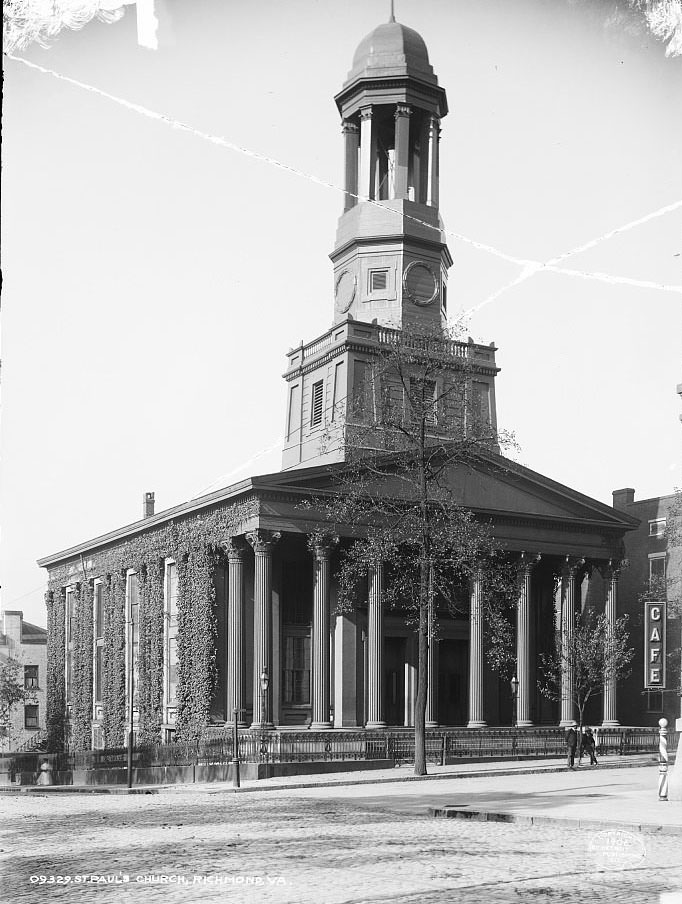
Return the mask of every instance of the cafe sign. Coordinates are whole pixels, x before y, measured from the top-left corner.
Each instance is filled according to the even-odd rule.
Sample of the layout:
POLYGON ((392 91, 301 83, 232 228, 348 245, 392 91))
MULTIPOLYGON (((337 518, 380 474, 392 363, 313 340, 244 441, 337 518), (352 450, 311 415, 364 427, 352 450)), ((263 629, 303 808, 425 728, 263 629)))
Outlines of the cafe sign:
POLYGON ((666 606, 665 602, 646 602, 644 616, 644 688, 650 690, 660 690, 665 689, 666 683, 666 606))

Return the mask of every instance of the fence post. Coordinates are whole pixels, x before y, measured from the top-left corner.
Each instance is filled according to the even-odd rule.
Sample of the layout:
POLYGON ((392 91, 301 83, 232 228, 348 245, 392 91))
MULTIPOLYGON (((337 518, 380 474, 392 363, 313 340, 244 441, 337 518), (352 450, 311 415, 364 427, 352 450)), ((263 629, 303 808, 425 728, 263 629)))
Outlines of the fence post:
POLYGON ((445 766, 446 750, 446 736, 443 734, 441 738, 441 747, 440 766, 445 766))
POLYGON ((658 797, 659 801, 668 801, 668 777, 667 773, 668 769, 667 732, 668 719, 662 718, 659 721, 659 774, 658 797))

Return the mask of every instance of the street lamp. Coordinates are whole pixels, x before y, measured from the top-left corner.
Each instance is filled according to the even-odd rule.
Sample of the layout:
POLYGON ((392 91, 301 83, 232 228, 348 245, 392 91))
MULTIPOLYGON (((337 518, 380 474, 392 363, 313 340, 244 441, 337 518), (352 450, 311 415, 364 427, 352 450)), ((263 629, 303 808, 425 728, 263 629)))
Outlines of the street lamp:
POLYGON ((268 697, 267 699, 270 678, 269 677, 267 667, 264 667, 260 675, 261 697, 261 729, 265 729, 267 722, 267 707, 268 697))
POLYGON ((510 683, 512 695, 513 709, 513 714, 512 725, 515 726, 518 720, 518 696, 519 682, 515 673, 510 683))
POLYGON ((239 723, 239 716, 245 710, 235 707, 233 710, 233 758, 232 762, 233 766, 233 786, 240 789, 240 768, 239 745, 239 735, 238 731, 239 723))

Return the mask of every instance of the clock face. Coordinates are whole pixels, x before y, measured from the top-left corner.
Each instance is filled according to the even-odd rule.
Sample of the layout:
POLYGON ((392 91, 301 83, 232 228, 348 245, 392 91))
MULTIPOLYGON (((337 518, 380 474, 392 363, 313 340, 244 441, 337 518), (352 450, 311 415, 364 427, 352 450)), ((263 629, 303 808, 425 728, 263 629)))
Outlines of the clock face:
POLYGON ((439 282, 438 278, 430 266, 422 261, 412 261, 406 268, 403 275, 403 286, 405 294, 410 301, 417 305, 423 306, 431 303, 439 296, 439 282))
POLYGON ((355 298, 357 285, 357 278, 350 270, 344 270, 338 275, 335 286, 335 295, 336 305, 339 312, 344 313, 349 310, 355 298))

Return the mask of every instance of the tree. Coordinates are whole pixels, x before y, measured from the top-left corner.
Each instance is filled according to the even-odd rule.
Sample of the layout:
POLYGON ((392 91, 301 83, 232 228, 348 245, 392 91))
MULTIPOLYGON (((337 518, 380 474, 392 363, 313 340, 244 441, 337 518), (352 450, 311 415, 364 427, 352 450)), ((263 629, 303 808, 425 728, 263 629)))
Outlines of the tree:
POLYGON ((579 725, 583 725, 585 707, 590 699, 600 695, 603 691, 607 678, 617 681, 627 678, 631 670, 630 666, 635 650, 629 646, 629 634, 627 630, 628 615, 620 616, 611 627, 605 614, 596 615, 589 611, 587 615, 575 614, 572 632, 556 634, 554 651, 540 655, 540 692, 550 700, 561 702, 564 694, 564 677, 567 673, 572 679, 572 699, 579 714, 579 725))
POLYGON ((11 742, 12 715, 15 707, 33 696, 24 686, 21 676, 21 665, 18 660, 11 657, 0 657, 0 733, 7 738, 8 746, 11 742))
POLYGON ((474 393, 475 345, 458 342, 446 328, 407 328, 400 330, 380 329, 372 362, 348 405, 342 427, 330 434, 329 442, 343 443, 345 458, 338 489, 330 499, 317 499, 337 533, 340 525, 351 526, 359 536, 344 553, 340 568, 340 608, 356 605, 358 583, 366 578, 370 563, 386 563, 383 605, 402 608, 418 633, 417 694, 415 704, 415 775, 426 774, 425 723, 427 699, 429 642, 436 635, 438 608, 456 612, 465 610, 469 600, 464 589, 475 575, 485 576, 486 600, 515 593, 515 583, 493 538, 490 525, 482 522, 457 499, 476 468, 491 470, 504 468, 498 449, 510 439, 498 434, 480 397, 474 393))

